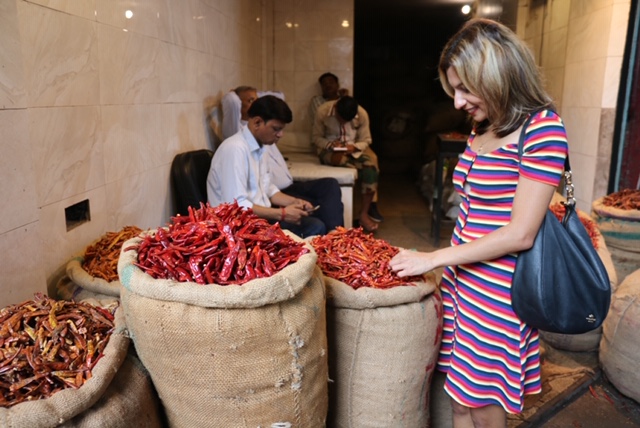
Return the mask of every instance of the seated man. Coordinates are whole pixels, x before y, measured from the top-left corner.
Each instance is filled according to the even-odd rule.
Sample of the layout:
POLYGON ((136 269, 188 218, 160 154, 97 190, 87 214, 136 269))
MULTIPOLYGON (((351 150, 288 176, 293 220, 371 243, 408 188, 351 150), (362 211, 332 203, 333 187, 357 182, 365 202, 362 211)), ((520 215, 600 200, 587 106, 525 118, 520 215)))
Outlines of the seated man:
MULTIPOLYGON (((313 216, 318 218, 324 223, 326 230, 330 231, 343 224, 343 207, 340 186, 337 180, 331 177, 306 181, 294 182, 283 156, 275 144, 264 146, 264 155, 267 160, 271 181, 281 192, 310 202, 319 208, 313 212, 313 216)), ((247 124, 249 117, 248 111, 250 106, 258 97, 258 93, 255 88, 248 86, 241 86, 225 95, 222 100, 223 108, 223 120, 222 124, 223 138, 228 138, 240 131, 243 125, 247 124)))
POLYGON ((318 81, 320 85, 322 94, 314 96, 311 100, 309 106, 309 115, 311 121, 314 120, 318 107, 328 101, 336 100, 341 96, 348 95, 348 90, 340 87, 338 78, 334 73, 326 72, 319 77, 318 81))
POLYGON ((375 231, 378 226, 369 214, 372 201, 377 190, 379 170, 377 156, 370 148, 371 138, 368 114, 357 102, 353 97, 344 96, 335 101, 330 101, 320 106, 317 111, 312 130, 312 139, 321 161, 325 164, 337 166, 350 166, 358 169, 362 185, 363 198, 359 219, 360 226, 367 232, 375 231))
POLYGON ((326 233, 326 227, 321 220, 310 215, 314 208, 310 202, 283 193, 271 182, 267 160, 265 156, 265 148, 276 143, 282 137, 285 126, 292 121, 292 112, 284 101, 274 96, 268 95, 254 101, 248 109, 248 123, 237 133, 225 140, 216 151, 213 157, 207 180, 208 201, 213 207, 223 203, 230 203, 236 200, 240 206, 252 208, 255 214, 273 223, 280 222, 281 228, 289 230, 301 237, 317 235, 326 233))

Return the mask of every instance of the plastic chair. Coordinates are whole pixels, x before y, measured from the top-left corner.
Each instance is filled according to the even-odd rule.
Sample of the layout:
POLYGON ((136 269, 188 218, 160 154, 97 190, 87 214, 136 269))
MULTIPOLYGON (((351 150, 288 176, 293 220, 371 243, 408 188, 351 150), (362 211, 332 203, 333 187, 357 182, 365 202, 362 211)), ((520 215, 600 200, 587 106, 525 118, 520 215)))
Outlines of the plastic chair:
POLYGON ((175 156, 171 166, 171 183, 173 188, 176 213, 182 215, 188 215, 188 207, 200 208, 200 203, 207 203, 207 195, 206 182, 213 155, 213 151, 205 149, 181 153, 175 156))

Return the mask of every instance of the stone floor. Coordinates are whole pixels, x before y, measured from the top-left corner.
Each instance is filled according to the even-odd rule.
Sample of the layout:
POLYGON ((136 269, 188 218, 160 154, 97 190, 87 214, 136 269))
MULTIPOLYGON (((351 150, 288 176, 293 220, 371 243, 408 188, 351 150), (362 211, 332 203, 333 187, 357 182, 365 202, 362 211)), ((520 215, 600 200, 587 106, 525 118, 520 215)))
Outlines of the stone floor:
MULTIPOLYGON (((519 415, 509 415, 508 428, 533 427, 566 427, 579 428, 640 427, 640 404, 621 395, 606 379, 599 369, 596 351, 590 352, 571 352, 558 350, 542 342, 542 365, 543 393, 526 399, 524 412, 519 415)), ((430 234, 431 225, 429 204, 418 188, 418 184, 406 174, 383 175, 380 178, 380 194, 378 206, 385 219, 376 233, 376 237, 383 239, 396 246, 431 252, 436 246, 430 234)), ((445 377, 441 374, 436 374, 432 385, 431 400, 432 428, 447 428, 452 426, 449 401, 442 388, 445 377)), ((446 220, 441 227, 441 237, 437 247, 447 246, 454 223, 446 220)), ((440 269, 436 275, 442 275, 440 269)))

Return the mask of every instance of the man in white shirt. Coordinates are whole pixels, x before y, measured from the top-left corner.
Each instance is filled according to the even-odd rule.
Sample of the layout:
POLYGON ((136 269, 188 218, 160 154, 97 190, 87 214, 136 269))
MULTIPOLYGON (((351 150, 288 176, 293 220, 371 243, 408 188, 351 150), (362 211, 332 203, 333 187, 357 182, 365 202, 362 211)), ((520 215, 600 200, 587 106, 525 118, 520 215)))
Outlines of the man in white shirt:
POLYGON ((281 192, 271 181, 267 160, 264 154, 264 148, 275 144, 282 137, 285 126, 292 121, 292 113, 284 101, 276 97, 269 95, 255 100, 248 109, 248 122, 240 131, 224 141, 216 151, 212 160, 207 180, 208 201, 212 206, 235 201, 241 206, 251 208, 255 214, 273 223, 278 222, 283 229, 287 229, 301 237, 325 234, 326 230, 324 223, 319 219, 310 215, 314 208, 310 202, 281 192))
MULTIPOLYGON (((300 182, 294 181, 290 173, 285 159, 275 144, 264 146, 264 156, 267 161, 271 182, 283 193, 311 202, 316 207, 320 207, 314 211, 313 216, 319 218, 326 225, 326 230, 330 231, 344 224, 340 185, 335 179, 330 177, 300 182)), ((248 111, 252 103, 263 94, 278 96, 277 93, 269 92, 258 94, 257 89, 249 86, 240 86, 225 95, 222 100, 223 113, 222 130, 224 140, 237 133, 248 122, 249 116, 248 111)))

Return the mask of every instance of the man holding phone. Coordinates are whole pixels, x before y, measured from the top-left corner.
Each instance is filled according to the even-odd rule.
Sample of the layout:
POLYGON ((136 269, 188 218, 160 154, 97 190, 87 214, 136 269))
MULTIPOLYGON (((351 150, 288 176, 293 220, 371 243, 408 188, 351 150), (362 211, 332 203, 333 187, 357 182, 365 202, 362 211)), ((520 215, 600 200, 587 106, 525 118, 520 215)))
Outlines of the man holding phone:
MULTIPOLYGON (((267 162, 270 180, 283 193, 308 202, 313 205, 313 209, 306 210, 324 223, 327 232, 344 225, 343 208, 340 185, 335 178, 327 177, 303 181, 294 181, 288 169, 288 164, 275 143, 263 147, 263 156, 267 162)), ((249 109, 254 101, 265 95, 273 95, 284 101, 283 97, 274 92, 258 92, 256 88, 249 86, 239 86, 224 96, 222 100, 223 112, 223 122, 222 126, 223 136, 225 140, 237 133, 249 122, 249 109)))
POLYGON ((369 125, 369 118, 367 113, 352 96, 342 96, 336 101, 330 101, 323 104, 317 110, 312 130, 312 140, 322 163, 335 166, 342 166, 358 168, 363 197, 359 217, 359 224, 367 232, 374 232, 378 227, 377 223, 383 220, 382 216, 377 212, 377 208, 373 201, 377 193, 379 169, 377 156, 370 147, 372 140, 369 125))

